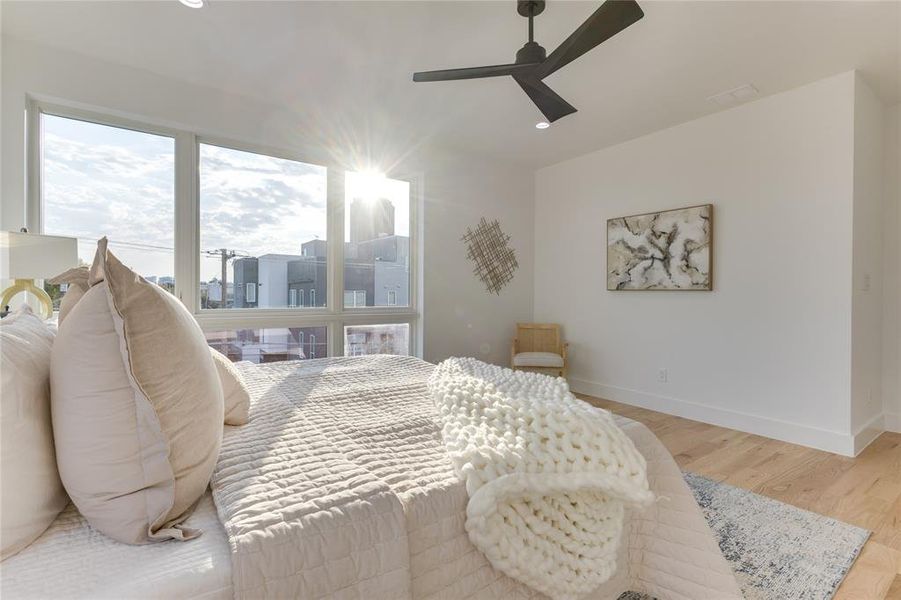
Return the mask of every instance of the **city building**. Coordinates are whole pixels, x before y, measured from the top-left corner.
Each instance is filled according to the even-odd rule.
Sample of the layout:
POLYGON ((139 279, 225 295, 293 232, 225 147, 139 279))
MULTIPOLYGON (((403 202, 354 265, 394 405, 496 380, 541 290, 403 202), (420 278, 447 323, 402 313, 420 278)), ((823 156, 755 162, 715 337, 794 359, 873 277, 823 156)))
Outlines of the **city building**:
POLYGON ((327 328, 323 326, 317 327, 287 328, 243 329, 239 330, 206 332, 206 338, 210 346, 227 356, 233 361, 248 361, 256 363, 263 363, 314 358, 323 358, 328 356, 328 347, 327 328))
POLYGON ((327 300, 327 240, 315 239, 301 245, 301 256, 287 263, 287 267, 288 307, 325 307, 327 300))
MULTIPOLYGON (((409 306, 410 256, 409 236, 395 236, 395 208, 387 198, 374 201, 355 199, 350 203, 350 240, 345 243, 344 286, 344 306, 349 307, 378 306, 409 306)), ((315 239, 301 244, 300 254, 265 254, 258 257, 242 257, 234 260, 234 308, 270 308, 325 307, 327 302, 327 240, 315 239)))
POLYGON ((345 244, 344 286, 345 306, 405 306, 409 304, 409 237, 391 235, 384 237, 345 244))
POLYGON ((362 242, 394 234, 395 216, 395 208, 388 198, 379 198, 374 200, 359 198, 354 198, 350 204, 350 233, 348 242, 362 242))

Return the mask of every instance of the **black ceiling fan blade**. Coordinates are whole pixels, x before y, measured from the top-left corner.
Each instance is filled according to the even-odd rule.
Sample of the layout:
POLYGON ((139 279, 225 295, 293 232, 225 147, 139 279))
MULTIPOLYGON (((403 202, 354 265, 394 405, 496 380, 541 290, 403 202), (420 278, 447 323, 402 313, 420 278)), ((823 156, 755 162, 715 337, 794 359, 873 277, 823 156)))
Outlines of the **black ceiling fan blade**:
POLYGON ((517 64, 506 64, 477 67, 454 69, 438 70, 414 73, 413 78, 414 82, 440 81, 457 80, 514 75, 518 73, 525 73, 534 70, 538 63, 531 63, 517 64))
POLYGON ((573 113, 578 110, 557 94, 547 85, 535 77, 524 77, 514 76, 514 78, 520 86, 532 100, 539 109, 551 123, 558 119, 573 113))
POLYGON ((603 42, 640 20, 645 15, 635 0, 606 0, 587 20, 556 48, 536 70, 536 75, 542 79, 591 50, 603 42))

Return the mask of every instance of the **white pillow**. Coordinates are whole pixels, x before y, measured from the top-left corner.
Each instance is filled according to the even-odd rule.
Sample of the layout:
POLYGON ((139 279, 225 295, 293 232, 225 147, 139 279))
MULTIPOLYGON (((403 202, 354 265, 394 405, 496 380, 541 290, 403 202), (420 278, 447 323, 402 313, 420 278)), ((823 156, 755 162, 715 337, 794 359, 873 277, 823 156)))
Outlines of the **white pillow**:
POLYGON ((19 311, 0 320, 0 425, 0 541, 0 558, 5 559, 26 547, 46 529, 68 502, 57 469, 51 425, 49 373, 54 332, 26 306, 19 311))
POLYGON ((119 541, 132 544, 194 537, 197 532, 181 527, 206 489, 218 456, 224 415, 222 386, 203 334, 191 314, 174 296, 125 267, 108 251, 105 237, 100 240, 87 291, 70 311, 52 349, 51 371, 53 427, 60 475, 67 492, 84 517, 97 529, 119 541))
POLYGON ((223 388, 224 400, 224 421, 225 425, 238 426, 246 424, 249 418, 250 395, 243 377, 230 360, 225 355, 211 347, 210 350, 223 388))

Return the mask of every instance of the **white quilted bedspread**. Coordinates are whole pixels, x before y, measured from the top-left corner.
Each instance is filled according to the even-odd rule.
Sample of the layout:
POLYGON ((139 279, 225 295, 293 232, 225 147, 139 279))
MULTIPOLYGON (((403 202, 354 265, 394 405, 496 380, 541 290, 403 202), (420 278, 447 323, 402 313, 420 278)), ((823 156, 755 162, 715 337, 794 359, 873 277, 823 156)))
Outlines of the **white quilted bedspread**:
POLYGON ((71 503, 39 538, 24 550, 0 563, 0 597, 4 600, 80 600, 185 599, 221 600, 232 597, 231 566, 226 534, 219 524, 212 499, 207 492, 186 523, 193 528, 201 529, 204 534, 188 543, 167 542, 137 546, 120 543, 92 528, 71 503))
MULTIPOLYGON (((464 529, 468 496, 463 481, 457 476, 441 437, 438 415, 425 385, 434 367, 414 358, 378 356, 361 358, 339 358, 267 365, 239 365, 252 391, 251 423, 227 430, 212 485, 217 511, 229 537, 235 595, 239 598, 538 598, 542 595, 494 569, 470 541, 464 529)), ((660 500, 640 512, 627 510, 615 576, 585 597, 612 600, 625 590, 643 591, 663 600, 740 599, 737 584, 674 461, 651 432, 635 421, 616 420, 646 459, 650 489, 660 500)))

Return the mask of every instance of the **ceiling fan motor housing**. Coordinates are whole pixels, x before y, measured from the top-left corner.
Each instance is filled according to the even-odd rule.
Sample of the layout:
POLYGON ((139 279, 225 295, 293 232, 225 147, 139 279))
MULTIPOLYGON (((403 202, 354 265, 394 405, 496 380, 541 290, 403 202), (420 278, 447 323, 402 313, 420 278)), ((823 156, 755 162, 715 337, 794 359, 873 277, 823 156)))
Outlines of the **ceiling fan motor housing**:
POLYGON ((517 51, 515 61, 517 64, 536 63, 542 63, 546 58, 546 49, 537 43, 538 42, 531 41, 525 44, 521 49, 517 51))

